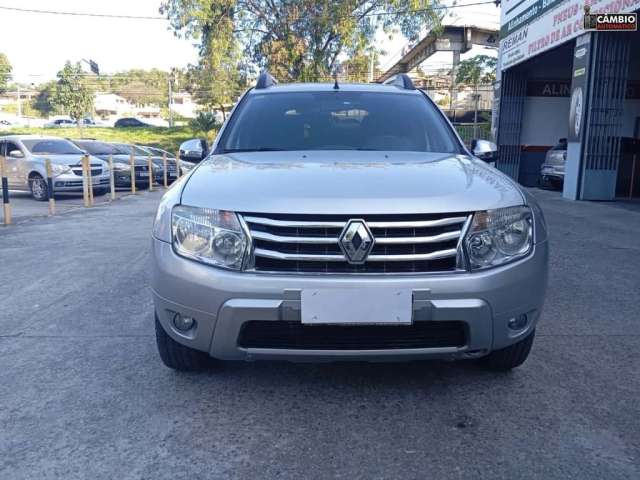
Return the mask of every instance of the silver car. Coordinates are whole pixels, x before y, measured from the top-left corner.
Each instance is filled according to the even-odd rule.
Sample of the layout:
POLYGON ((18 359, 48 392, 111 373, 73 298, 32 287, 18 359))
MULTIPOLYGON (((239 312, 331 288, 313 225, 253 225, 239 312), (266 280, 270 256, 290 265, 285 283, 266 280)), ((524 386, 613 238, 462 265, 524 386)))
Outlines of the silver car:
POLYGON ((532 195, 467 150, 439 108, 403 74, 385 85, 327 84, 278 85, 265 73, 241 99, 216 139, 209 156, 165 193, 157 212, 152 236, 152 288, 155 307, 157 344, 162 361, 172 369, 200 369, 213 358, 224 360, 286 359, 295 361, 386 360, 429 358, 452 359, 480 359, 492 369, 507 370, 522 364, 530 352, 547 285, 548 244, 544 216, 532 195))
MULTIPOLYGON (((81 159, 85 153, 70 141, 61 138, 26 135, 12 135, 0 137, 0 155, 5 156, 8 172, 7 178, 10 189, 30 191, 34 199, 41 201, 47 200, 50 193, 79 193, 83 191, 83 185, 81 159), (53 192, 49 192, 49 188, 47 180, 46 163, 47 158, 52 164, 53 192)), ((108 165, 100 159, 90 156, 91 171, 94 194, 99 195, 106 193, 110 184, 108 165)))

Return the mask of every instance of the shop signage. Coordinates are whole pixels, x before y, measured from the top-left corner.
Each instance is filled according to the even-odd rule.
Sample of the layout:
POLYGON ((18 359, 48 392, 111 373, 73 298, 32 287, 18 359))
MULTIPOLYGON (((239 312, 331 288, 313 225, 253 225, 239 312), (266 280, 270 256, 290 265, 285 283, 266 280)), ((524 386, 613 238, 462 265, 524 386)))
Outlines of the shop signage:
POLYGON ((569 97, 570 91, 570 81, 566 80, 531 80, 527 82, 527 87, 526 94, 530 97, 569 97))
MULTIPOLYGON (((501 19, 501 32, 505 32, 500 42, 500 63, 502 70, 506 69, 574 38, 584 32, 585 13, 584 8, 586 0, 567 0, 561 1, 547 0, 539 5, 536 11, 521 22, 516 19, 522 14, 539 3, 537 1, 527 0, 520 2, 512 0, 502 5, 504 12, 501 19)), ((628 13, 640 8, 640 0, 592 0, 590 13, 628 13)))
POLYGON ((590 61, 591 33, 585 33, 576 40, 576 45, 574 50, 573 71, 571 89, 571 95, 569 117, 569 134, 568 138, 570 142, 581 142, 582 138, 581 134, 583 129, 586 107, 588 78, 587 73, 589 69, 590 61))

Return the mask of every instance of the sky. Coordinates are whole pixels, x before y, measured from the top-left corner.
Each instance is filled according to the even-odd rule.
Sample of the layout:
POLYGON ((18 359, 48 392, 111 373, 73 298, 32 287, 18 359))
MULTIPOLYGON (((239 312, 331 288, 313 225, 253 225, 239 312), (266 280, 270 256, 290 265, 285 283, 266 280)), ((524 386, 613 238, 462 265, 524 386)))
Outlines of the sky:
MULTIPOLYGON (((197 51, 192 41, 176 38, 166 20, 117 19, 32 13, 0 10, 0 52, 6 53, 13 67, 14 79, 22 83, 40 83, 54 78, 67 60, 75 61, 92 59, 99 64, 101 72, 107 74, 132 68, 168 70, 172 67, 184 67, 197 61, 197 51)), ((29 9, 106 14, 159 17, 160 0, 113 0, 107 1, 87 0, 0 0, 0 6, 29 9)), ((490 26, 497 27, 499 23, 499 8, 492 4, 451 9, 444 23, 490 26)), ((380 62, 383 66, 398 57, 406 40, 396 35, 391 41, 382 35, 378 40, 383 43, 387 54, 380 62)), ((451 61, 451 54, 439 53, 423 65, 423 69, 430 71, 446 67, 451 61)), ((475 48, 462 58, 479 53, 496 54, 484 49, 475 48)), ((479 0, 459 0, 458 3, 471 3, 479 0)), ((445 0, 446 5, 454 0, 445 0)))

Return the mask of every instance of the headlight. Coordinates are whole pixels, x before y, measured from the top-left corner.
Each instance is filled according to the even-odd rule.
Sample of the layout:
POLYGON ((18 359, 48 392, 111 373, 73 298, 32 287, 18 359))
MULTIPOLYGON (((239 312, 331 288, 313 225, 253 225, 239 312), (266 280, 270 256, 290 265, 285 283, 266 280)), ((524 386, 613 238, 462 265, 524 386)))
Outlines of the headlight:
POLYGON ((533 221, 531 209, 525 206, 518 206, 480 212, 475 212, 471 226, 465 240, 466 249, 471 266, 474 270, 496 266, 509 262, 527 255, 531 250, 533 242, 533 221))
POLYGON ((54 163, 51 164, 52 176, 56 176, 67 173, 71 173, 72 169, 67 165, 57 164, 52 164, 54 163))
POLYGON ((174 249, 179 255, 212 265, 229 269, 240 270, 246 253, 248 242, 237 216, 234 212, 177 205, 172 210, 172 241, 174 249))
POLYGON ((130 165, 126 163, 116 162, 113 165, 113 170, 116 171, 126 171, 130 170, 130 165))

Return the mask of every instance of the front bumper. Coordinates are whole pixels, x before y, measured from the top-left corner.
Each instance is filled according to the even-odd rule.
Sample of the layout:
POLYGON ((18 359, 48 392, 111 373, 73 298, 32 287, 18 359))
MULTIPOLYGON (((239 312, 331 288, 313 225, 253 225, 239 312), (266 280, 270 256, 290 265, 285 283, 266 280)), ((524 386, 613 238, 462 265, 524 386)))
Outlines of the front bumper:
POLYGON ((514 343, 532 331, 538 320, 546 292, 548 254, 547 241, 537 244, 530 256, 512 264, 482 272, 405 276, 275 275, 231 272, 211 267, 176 256, 170 244, 153 238, 153 257, 152 288, 156 313, 163 328, 174 340, 191 348, 207 352, 214 357, 227 360, 282 359, 301 361, 306 360, 382 360, 424 358, 460 358, 481 356, 514 343), (241 328, 249 321, 300 321, 300 291, 306 288, 362 288, 369 286, 392 288, 410 288, 413 292, 413 322, 447 321, 464 322, 466 329, 465 345, 427 348, 348 350, 320 350, 265 348, 242 348, 238 344, 241 328), (198 327, 182 334, 171 324, 174 312, 196 319, 198 327), (526 313, 529 320, 525 328, 513 332, 507 326, 508 320, 526 313))
MULTIPOLYGON (((53 182, 54 192, 58 193, 63 192, 83 192, 83 181, 82 177, 74 174, 63 174, 53 178, 53 182)), ((110 183, 110 178, 108 174, 103 174, 101 175, 92 177, 92 184, 94 188, 108 188, 110 183)))
POLYGON ((551 165, 543 164, 541 167, 540 175, 544 180, 549 181, 558 181, 563 182, 565 175, 565 170, 564 166, 551 165))
MULTIPOLYGON (((114 182, 116 187, 131 187, 131 174, 129 170, 123 170, 121 171, 114 171, 114 182)), ((145 187, 149 185, 149 175, 143 176, 146 172, 142 172, 136 171, 135 176, 135 183, 137 187, 145 187)), ((153 182, 157 183, 161 181, 163 177, 163 173, 159 173, 156 171, 154 171, 153 182)))

